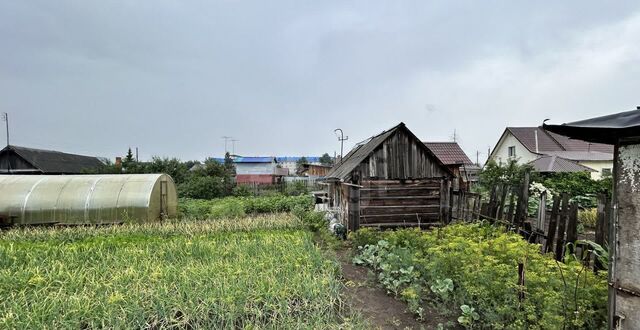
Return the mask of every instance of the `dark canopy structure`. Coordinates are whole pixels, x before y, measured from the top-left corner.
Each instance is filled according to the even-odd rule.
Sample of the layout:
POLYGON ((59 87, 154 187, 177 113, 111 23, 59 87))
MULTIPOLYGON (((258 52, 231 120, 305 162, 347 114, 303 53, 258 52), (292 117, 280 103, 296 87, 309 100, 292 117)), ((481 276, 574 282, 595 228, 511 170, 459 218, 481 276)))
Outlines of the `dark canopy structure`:
POLYGON ((594 142, 615 144, 614 161, 613 215, 609 220, 609 239, 608 244, 610 257, 609 274, 609 329, 640 329, 640 260, 640 107, 636 110, 630 111, 559 125, 543 125, 547 130, 573 138, 594 142))
POLYGON ((544 124, 543 128, 552 132, 573 138, 597 143, 616 144, 622 139, 640 135, 640 109, 629 111, 604 116, 558 125, 548 125, 544 124))

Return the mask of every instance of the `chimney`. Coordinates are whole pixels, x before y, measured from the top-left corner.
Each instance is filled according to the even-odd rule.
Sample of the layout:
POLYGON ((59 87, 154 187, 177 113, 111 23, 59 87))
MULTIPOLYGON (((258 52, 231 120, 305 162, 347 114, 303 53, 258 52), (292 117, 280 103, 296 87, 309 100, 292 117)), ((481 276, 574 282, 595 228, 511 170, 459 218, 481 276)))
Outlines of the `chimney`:
POLYGON ((122 166, 122 158, 120 157, 116 157, 115 160, 115 165, 118 169, 119 168, 122 166))
POLYGON ((539 153, 538 136, 538 133, 536 128, 534 131, 535 143, 535 149, 536 153, 539 153))

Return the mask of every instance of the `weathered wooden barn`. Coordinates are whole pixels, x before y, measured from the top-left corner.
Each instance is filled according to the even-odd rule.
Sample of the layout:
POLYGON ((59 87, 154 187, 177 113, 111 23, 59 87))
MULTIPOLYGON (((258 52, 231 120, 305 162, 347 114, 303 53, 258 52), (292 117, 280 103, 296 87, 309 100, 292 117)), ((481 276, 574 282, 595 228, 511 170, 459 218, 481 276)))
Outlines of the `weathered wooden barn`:
POLYGON ((356 230, 360 227, 404 227, 413 226, 424 227, 449 221, 450 186, 453 176, 451 172, 402 122, 396 126, 373 137, 355 147, 337 164, 330 170, 325 179, 329 186, 329 196, 333 207, 349 230, 356 230))

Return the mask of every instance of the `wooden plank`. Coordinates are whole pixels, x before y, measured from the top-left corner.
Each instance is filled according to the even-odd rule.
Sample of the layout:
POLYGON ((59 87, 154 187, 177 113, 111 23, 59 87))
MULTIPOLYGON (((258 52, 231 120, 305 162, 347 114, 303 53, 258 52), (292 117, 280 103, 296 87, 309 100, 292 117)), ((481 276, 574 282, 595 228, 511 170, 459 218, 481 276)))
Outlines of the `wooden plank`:
POLYGON ((567 193, 562 193, 562 210, 559 219, 558 229, 557 233, 556 246, 555 256, 556 260, 561 261, 563 260, 564 252, 564 241, 566 225, 568 219, 569 213, 569 197, 567 193))
POLYGON ((438 213, 416 213, 414 214, 407 214, 385 215, 361 216, 360 219, 360 224, 366 224, 385 222, 393 223, 398 222, 432 222, 440 220, 438 213))
POLYGON ((349 186, 348 207, 349 230, 355 231, 359 229, 360 213, 360 197, 359 188, 354 186, 349 186))
POLYGON ((553 198, 553 204, 549 224, 547 231, 547 236, 545 244, 544 252, 547 253, 552 251, 553 246, 556 233, 556 229, 558 220, 559 211, 560 209, 561 197, 558 195, 553 198))
POLYGON ((372 206, 416 206, 432 204, 437 204, 440 196, 409 196, 407 197, 388 197, 366 198, 361 198, 360 203, 361 207, 372 206))
POLYGON ((391 187, 396 186, 434 186, 438 185, 441 180, 440 178, 435 179, 434 177, 429 179, 421 179, 393 180, 382 179, 378 180, 362 180, 362 185, 366 187, 370 187, 387 186, 391 187))
POLYGON ((361 189, 361 198, 380 197, 391 197, 414 196, 438 196, 440 193, 440 191, 436 189, 395 189, 381 190, 361 189))
POLYGON ((575 247, 574 245, 577 239, 577 227, 578 207, 578 203, 571 203, 567 224, 566 244, 572 243, 570 249, 571 249, 571 253, 575 253, 575 247))
POLYGON ((439 205, 427 205, 425 206, 372 206, 362 207, 360 210, 360 214, 364 216, 377 215, 387 215, 404 214, 427 213, 435 212, 439 209, 439 205))

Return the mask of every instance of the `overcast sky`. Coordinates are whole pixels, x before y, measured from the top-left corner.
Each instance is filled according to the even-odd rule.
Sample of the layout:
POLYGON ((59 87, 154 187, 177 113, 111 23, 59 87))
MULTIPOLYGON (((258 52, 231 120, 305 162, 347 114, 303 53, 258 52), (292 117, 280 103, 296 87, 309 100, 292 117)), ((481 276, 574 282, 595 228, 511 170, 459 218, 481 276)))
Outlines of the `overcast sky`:
MULTIPOLYGON (((26 1, 0 0, 0 112, 9 112, 12 144, 113 158, 126 152, 126 148, 138 146, 142 160, 154 155, 175 156, 184 160, 223 155, 223 135, 236 138, 236 153, 244 155, 317 155, 340 150, 333 130, 340 126, 349 137, 344 152, 360 141, 402 121, 421 139, 433 141, 451 140, 455 129, 460 144, 473 160, 478 149, 483 160, 506 126, 535 126, 547 118, 558 123, 634 109, 640 102, 640 2, 634 1, 516 1, 235 1, 26 1)), ((4 142, 4 126, 0 140, 4 142)))

